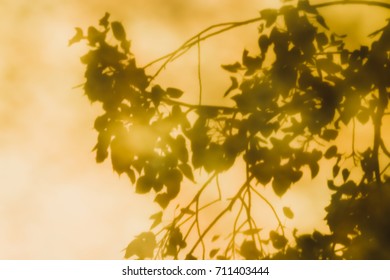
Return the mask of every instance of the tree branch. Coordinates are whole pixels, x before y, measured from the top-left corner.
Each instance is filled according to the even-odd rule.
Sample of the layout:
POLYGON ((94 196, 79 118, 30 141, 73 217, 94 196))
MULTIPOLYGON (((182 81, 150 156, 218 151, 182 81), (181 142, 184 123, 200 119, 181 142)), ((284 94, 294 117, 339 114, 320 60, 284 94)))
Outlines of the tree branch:
MULTIPOLYGON (((250 181, 246 181, 240 188, 238 192, 236 194, 231 200, 227 207, 219 213, 203 232, 202 234, 197 240, 191 249, 188 254, 191 255, 204 238, 207 234, 213 227, 227 212, 231 211, 231 209, 244 190, 247 188, 247 184, 250 184, 250 181)), ((253 179, 254 176, 251 176, 250 180, 253 179)))
POLYGON ((230 22, 213 25, 203 30, 189 39, 184 43, 179 48, 174 51, 155 60, 149 63, 143 67, 144 69, 156 63, 165 59, 166 60, 159 68, 156 72, 151 78, 150 81, 154 79, 166 66, 170 62, 178 56, 175 55, 179 54, 182 55, 199 42, 207 39, 234 28, 256 22, 262 20, 261 16, 256 18, 253 18, 248 20, 236 22, 230 22), (221 29, 206 35, 202 37, 202 35, 212 30, 218 28, 222 28, 220 27, 225 27, 221 29))
POLYGON ((278 222, 280 229, 281 227, 282 235, 284 236, 285 234, 283 226, 278 214, 277 213, 275 209, 271 203, 261 194, 253 187, 251 185, 251 189, 267 204, 270 208, 274 214, 278 222))
POLYGON ((173 100, 165 97, 164 99, 162 100, 168 104, 173 105, 178 105, 186 107, 192 110, 200 109, 201 108, 205 108, 219 110, 223 111, 225 113, 233 113, 238 112, 238 108, 232 107, 223 106, 211 105, 207 105, 191 104, 176 100, 173 100))

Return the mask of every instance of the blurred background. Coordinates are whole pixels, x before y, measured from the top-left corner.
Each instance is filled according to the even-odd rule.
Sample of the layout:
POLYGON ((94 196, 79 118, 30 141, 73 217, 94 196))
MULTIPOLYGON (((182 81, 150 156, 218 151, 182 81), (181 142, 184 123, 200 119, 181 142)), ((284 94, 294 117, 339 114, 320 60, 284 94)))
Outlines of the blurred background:
MULTIPOLYGON (((79 44, 68 47, 68 41, 75 33, 74 27, 86 28, 90 25, 96 25, 105 12, 110 12, 112 20, 122 21, 132 42, 131 49, 141 66, 173 50, 191 36, 212 24, 229 21, 237 21, 257 17, 260 9, 280 6, 279 0, 245 0, 106 0, 102 1, 50 0, 0 0, 0 259, 121 259, 123 255, 121 251, 136 234, 150 227, 149 216, 159 210, 152 196, 137 195, 127 177, 118 177, 112 170, 110 163, 96 164, 92 150, 97 136, 92 127, 100 108, 90 104, 80 88, 72 88, 84 82, 83 69, 79 59, 86 51, 85 45, 79 44)), ((229 102, 220 98, 231 83, 229 77, 219 66, 240 60, 243 48, 257 52, 257 24, 251 24, 202 43, 202 69, 205 103, 229 102)), ((349 33, 348 43, 352 48, 368 42, 366 36, 383 25, 389 15, 388 11, 377 8, 350 6, 321 9, 330 27, 340 34, 349 33)), ((291 206, 296 216, 292 223, 308 230, 322 226, 323 208, 329 202, 325 187, 309 182, 296 188, 297 192, 287 193, 280 205, 291 206)), ((159 77, 159 83, 180 88, 186 92, 187 98, 197 100, 198 85, 196 49, 169 66, 159 77)), ((323 181, 328 174, 324 173, 318 178, 323 181)))

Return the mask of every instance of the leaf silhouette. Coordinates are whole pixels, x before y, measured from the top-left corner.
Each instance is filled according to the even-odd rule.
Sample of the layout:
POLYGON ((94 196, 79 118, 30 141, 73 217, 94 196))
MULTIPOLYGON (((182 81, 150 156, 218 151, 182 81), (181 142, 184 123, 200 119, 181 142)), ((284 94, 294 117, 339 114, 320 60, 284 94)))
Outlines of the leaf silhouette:
POLYGON ((237 62, 233 64, 221 65, 222 68, 229 72, 235 73, 239 70, 241 69, 241 64, 238 62, 237 62))
POLYGON ((251 235, 259 233, 262 229, 260 228, 252 228, 254 229, 249 229, 242 232, 242 234, 247 235, 251 235))
POLYGON ((111 23, 111 27, 114 35, 117 40, 120 41, 125 41, 126 39, 126 33, 124 28, 122 24, 123 23, 117 22, 119 21, 115 21, 111 23))
POLYGON ((265 9, 260 11, 260 15, 266 22, 266 26, 267 28, 274 24, 276 21, 278 13, 278 11, 274 9, 265 9))
POLYGON ((256 244, 252 241, 244 240, 240 247, 240 253, 244 258, 248 260, 252 260, 259 259, 259 258, 261 255, 260 251, 256 248, 256 244))
POLYGON ((148 193, 152 188, 153 182, 150 177, 145 176, 141 176, 137 181, 136 186, 136 192, 140 194, 148 193))
POLYGON ((276 195, 280 196, 279 197, 283 196, 290 187, 292 183, 291 179, 285 174, 280 174, 278 171, 274 176, 274 178, 272 182, 272 187, 276 195))
POLYGON ((286 217, 290 219, 293 219, 294 217, 294 213, 292 211, 289 207, 283 207, 283 212, 286 217))
POLYGON ((106 12, 104 16, 105 17, 102 17, 99 21, 99 25, 104 26, 102 27, 107 28, 109 24, 109 20, 110 14, 106 12))
POLYGON ((189 164, 183 163, 185 164, 181 164, 178 166, 179 168, 182 172, 184 176, 193 182, 195 182, 194 179, 195 181, 192 169, 189 164))
POLYGON ((237 88, 238 88, 238 82, 236 78, 234 77, 230 77, 231 81, 231 85, 224 94, 223 96, 225 97, 233 90, 237 88))
POLYGON ((337 146, 333 145, 332 146, 328 148, 324 155, 325 158, 328 159, 329 159, 336 156, 337 154, 337 146))
POLYGON ((317 15, 316 18, 317 22, 323 27, 324 27, 324 28, 329 30, 329 28, 326 23, 324 18, 320 15, 317 15))
POLYGON ((76 34, 69 40, 68 45, 69 46, 73 45, 73 44, 78 42, 81 41, 84 37, 82 29, 78 27, 76 27, 75 30, 76 30, 76 34))
POLYGON ((287 243, 287 240, 285 236, 279 234, 275 231, 270 231, 269 235, 273 246, 276 249, 281 249, 285 247, 287 243))
POLYGON ((349 178, 350 172, 349 170, 344 168, 342 171, 342 176, 344 181, 345 181, 349 178))
POLYGON ((150 230, 151 230, 157 226, 162 222, 163 213, 164 212, 160 211, 156 213, 152 215, 151 215, 149 219, 153 220, 153 224, 151 225, 150 230))
POLYGON ((180 98, 183 94, 184 92, 182 90, 175 88, 170 87, 168 88, 167 88, 166 92, 169 97, 174 98, 180 98))
POLYGON ((264 34, 263 34, 259 37, 258 44, 260 49, 263 56, 265 55, 267 51, 269 46, 270 46, 271 42, 268 36, 264 34))
POLYGON ((130 243, 129 244, 126 249, 125 256, 123 256, 127 259, 130 258, 135 255, 139 257, 139 259, 152 258, 154 254, 154 250, 156 246, 156 241, 155 236, 153 232, 144 232, 139 235, 130 243))
POLYGON ((213 257, 218 253, 220 249, 218 248, 214 249, 212 249, 209 254, 210 259, 211 258, 215 258, 213 257))

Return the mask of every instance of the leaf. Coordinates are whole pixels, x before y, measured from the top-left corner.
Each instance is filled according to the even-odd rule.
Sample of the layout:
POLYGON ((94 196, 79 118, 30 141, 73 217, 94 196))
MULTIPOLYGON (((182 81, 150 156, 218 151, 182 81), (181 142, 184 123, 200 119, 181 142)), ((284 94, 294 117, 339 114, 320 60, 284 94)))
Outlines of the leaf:
POLYGON ((185 260, 197 260, 197 258, 191 254, 187 254, 185 260))
POLYGON ((72 46, 71 45, 78 42, 84 38, 83 32, 81 28, 77 27, 74 29, 76 30, 76 34, 69 40, 68 45, 68 46, 72 46))
POLYGON ((95 119, 94 125, 94 129, 100 132, 105 130, 107 128, 108 122, 108 118, 106 114, 99 116, 95 119))
POLYGON ((340 166, 337 164, 336 163, 333 167, 332 172, 334 174, 332 174, 334 178, 337 176, 340 170, 340 166))
POLYGON ((196 213, 194 211, 188 208, 182 208, 181 211, 181 213, 190 215, 194 215, 196 213))
POLYGON ((218 248, 211 250, 209 254, 210 258, 212 258, 218 253, 220 249, 218 248))
POLYGON ((271 180, 273 176, 273 172, 274 173, 272 165, 264 163, 260 163, 251 168, 252 175, 253 174, 258 181, 259 182, 263 185, 264 185, 268 184, 271 180))
POLYGON ((309 167, 311 171, 311 177, 312 179, 316 177, 318 175, 319 171, 319 164, 316 162, 311 162, 309 165, 309 167))
POLYGON ((104 38, 102 33, 97 30, 96 28, 91 26, 91 27, 88 28, 87 35, 88 33, 87 38, 88 40, 90 45, 93 46, 94 46, 104 38))
POLYGON ((164 96, 165 92, 159 85, 156 85, 152 87, 151 92, 151 99, 153 103, 155 106, 156 108, 160 103, 163 96, 164 96))
POLYGON ((178 167, 182 172, 184 176, 190 180, 195 183, 194 177, 192 169, 189 164, 185 163, 178 165, 178 167))
POLYGON ((182 90, 175 88, 169 87, 168 89, 167 87, 166 93, 172 98, 180 98, 183 94, 184 92, 182 90))
POLYGON ((109 21, 108 21, 110 14, 106 12, 104 16, 104 17, 99 20, 99 25, 100 25, 106 28, 108 27, 109 21))
POLYGON ((161 208, 165 209, 168 205, 170 201, 171 200, 169 195, 166 193, 159 193, 161 194, 157 194, 154 201, 159 204, 161 208))
POLYGON ((250 75, 254 73, 256 71, 254 70, 260 69, 263 61, 260 56, 254 57, 252 57, 248 55, 249 53, 249 51, 245 49, 243 52, 242 59, 243 64, 247 69, 245 75, 250 75))
POLYGON ((93 150, 96 150, 96 162, 99 163, 103 162, 108 156, 108 148, 110 144, 111 140, 111 134, 104 130, 99 133, 97 143, 94 148, 93 150))
POLYGON ((325 153, 324 156, 327 159, 329 159, 336 156, 337 154, 337 146, 333 145, 334 146, 329 147, 325 153))
POLYGON ((281 174, 280 172, 276 172, 274 176, 274 178, 272 182, 272 186, 274 193, 280 197, 284 195, 290 186, 291 186, 292 182, 288 176, 285 175, 287 174, 281 174))
POLYGON ((299 181, 303 175, 303 172, 299 170, 291 170, 289 176, 292 183, 295 183, 299 181))
POLYGON ((350 172, 349 170, 344 168, 342 171, 342 176, 344 181, 345 181, 349 178, 350 172))
POLYGON ((237 63, 225 65, 221 65, 221 67, 225 70, 229 72, 235 73, 239 70, 241 69, 241 64, 239 62, 235 62, 237 63))
POLYGON ((356 117, 357 117, 358 121, 362 124, 366 124, 369 120, 370 116, 370 110, 365 108, 364 109, 362 108, 359 112, 356 117))
POLYGON ((145 176, 141 176, 137 181, 136 186, 136 193, 143 194, 150 192, 150 191, 152 188, 153 183, 151 179, 149 177, 145 176))
POLYGON ((166 250, 165 255, 177 257, 178 249, 187 247, 186 246, 186 242, 183 240, 183 236, 179 228, 174 228, 170 230, 169 234, 168 243, 166 246, 166 250))
POLYGON ((244 240, 240 248, 240 253, 244 258, 248 260, 252 260, 259 259, 259 258, 261 255, 260 251, 256 248, 256 245, 254 241, 252 241, 244 240))
POLYGON ((326 23, 324 18, 322 18, 324 17, 318 14, 316 17, 316 21, 323 27, 324 27, 324 28, 329 30, 329 28, 326 23))
POLYGON ((261 35, 258 41, 258 44, 260 49, 263 56, 265 55, 271 42, 268 36, 263 34, 264 35, 261 35))
POLYGON ((177 169, 171 169, 166 172, 162 179, 164 185, 166 185, 167 189, 167 194, 171 200, 172 199, 175 198, 178 194, 180 190, 180 185, 183 178, 183 176, 181 172, 177 169))
POLYGON ((294 214, 290 208, 288 207, 283 207, 283 212, 285 216, 289 219, 293 219, 294 218, 294 214))
POLYGON ((333 129, 325 129, 322 134, 321 137, 322 138, 327 141, 334 140, 336 139, 338 135, 338 131, 333 129))
POLYGON ((278 12, 276 9, 264 9, 260 11, 260 17, 266 21, 266 27, 268 28, 275 23, 277 18, 278 12))
POLYGON ((156 213, 152 215, 151 215, 149 219, 153 220, 153 224, 151 225, 150 230, 154 228, 159 225, 162 222, 163 212, 161 211, 156 213))
POLYGON ((211 242, 213 242, 217 241, 220 237, 220 235, 214 235, 211 240, 211 242))
POLYGON ((242 234, 247 235, 251 235, 259 233, 262 229, 263 228, 252 228, 254 229, 249 229, 242 232, 242 234))
POLYGON ((154 254, 154 250, 156 246, 156 241, 155 236, 153 232, 144 232, 139 235, 127 246, 124 258, 128 259, 135 255, 136 255, 141 259, 149 258, 153 258, 154 254))
POLYGON ((273 246, 276 249, 283 249, 287 244, 287 240, 285 236, 279 234, 275 231, 270 231, 269 235, 273 246))
POLYGON ((328 180, 327 183, 327 185, 330 190, 337 191, 337 187, 335 185, 333 180, 328 180))
POLYGON ((126 41, 126 33, 124 28, 122 24, 123 23, 117 22, 119 21, 115 21, 111 23, 111 27, 113 32, 114 37, 119 41, 126 41))
POLYGON ((129 168, 129 169, 125 171, 129 178, 132 184, 134 184, 136 181, 135 173, 134 170, 129 168))
POLYGON ((237 78, 231 76, 230 78, 231 80, 231 85, 224 94, 223 97, 225 97, 233 90, 239 87, 238 86, 237 78))

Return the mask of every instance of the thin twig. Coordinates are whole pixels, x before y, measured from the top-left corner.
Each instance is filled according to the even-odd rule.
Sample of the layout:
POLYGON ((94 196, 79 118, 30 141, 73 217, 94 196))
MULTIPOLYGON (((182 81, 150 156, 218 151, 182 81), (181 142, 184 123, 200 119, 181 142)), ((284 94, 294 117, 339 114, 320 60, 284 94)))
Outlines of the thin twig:
POLYGON ((200 38, 199 36, 197 47, 198 45, 198 72, 199 90, 199 98, 198 105, 201 106, 202 102, 202 87, 201 70, 201 55, 200 42, 200 38))
MULTIPOLYGON (((225 250, 224 254, 226 257, 230 247, 231 248, 232 248, 232 256, 234 260, 235 258, 235 252, 233 252, 234 249, 235 251, 235 237, 233 238, 231 238, 225 250)), ((231 235, 233 236, 233 233, 238 232, 245 226, 246 222, 245 221, 241 223, 239 227, 236 226, 234 227, 235 229, 232 234, 229 234, 228 237, 231 235)), ((237 220, 237 215, 236 218, 235 220, 237 220)))
POLYGON ((222 197, 221 193, 221 189, 219 181, 219 175, 217 175, 216 178, 216 184, 218 192, 218 197, 220 201, 222 197))
MULTIPOLYGON (((255 235, 251 219, 252 215, 251 212, 252 204, 251 189, 250 184, 248 184, 246 193, 248 196, 248 204, 245 203, 244 199, 243 197, 243 202, 245 207, 247 216, 247 220, 249 224, 249 229, 250 227, 253 242, 255 243, 255 235)), ((247 179, 250 177, 249 166, 249 165, 246 161, 246 177, 247 179)), ((247 153, 249 152, 247 149, 247 153)))
POLYGON ((191 104, 183 102, 177 100, 173 100, 165 97, 161 100, 168 104, 173 105, 178 105, 186 107, 192 110, 194 110, 202 108, 206 108, 223 111, 223 113, 231 113, 238 112, 238 108, 232 107, 223 106, 209 105, 199 105, 191 104))
MULTIPOLYGON (((227 212, 231 211, 231 209, 244 190, 246 189, 247 184, 251 183, 249 182, 251 181, 246 181, 240 188, 236 194, 231 200, 227 207, 219 213, 203 232, 200 238, 197 239, 197 240, 189 252, 189 254, 192 254, 197 247, 201 241, 213 227, 227 212)), ((253 175, 250 179, 251 180, 253 179, 253 175)))
MULTIPOLYGON (((236 216, 236 218, 233 226, 232 239, 232 256, 234 260, 235 258, 235 246, 236 242, 235 242, 238 229, 237 231, 237 224, 241 215, 242 209, 243 211, 244 206, 245 205, 241 204, 240 208, 236 216)), ((246 224, 245 221, 244 221, 242 225, 243 227, 246 224)), ((241 226, 240 227, 241 229, 241 226)), ((226 253, 225 254, 226 256, 226 253)))
MULTIPOLYGON (((197 231, 199 237, 201 236, 201 232, 199 220, 199 202, 200 196, 198 196, 196 201, 195 212, 195 220, 197 231)), ((205 257, 205 246, 204 241, 205 240, 201 239, 202 253, 202 259, 206 258, 205 257)))
POLYGON ((390 161, 386 166, 381 172, 380 175, 383 175, 386 170, 390 167, 390 161))
POLYGON ((280 228, 281 228, 282 233, 283 237, 285 235, 283 226, 279 217, 279 216, 276 211, 272 204, 262 195, 253 187, 251 185, 251 188, 254 192, 255 193, 268 205, 274 214, 278 222, 280 228))
POLYGON ((385 145, 383 139, 381 139, 380 144, 380 146, 382 150, 387 157, 390 157, 390 152, 385 145))

